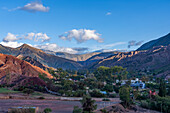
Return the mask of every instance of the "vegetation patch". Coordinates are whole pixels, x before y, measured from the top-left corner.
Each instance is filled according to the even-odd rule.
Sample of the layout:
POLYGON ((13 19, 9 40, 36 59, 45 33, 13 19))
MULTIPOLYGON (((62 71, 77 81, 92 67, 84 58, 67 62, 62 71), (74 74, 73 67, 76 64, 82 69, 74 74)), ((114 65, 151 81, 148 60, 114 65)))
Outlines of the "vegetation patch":
POLYGON ((8 90, 10 89, 4 88, 0 88, 0 93, 18 93, 18 91, 8 90))

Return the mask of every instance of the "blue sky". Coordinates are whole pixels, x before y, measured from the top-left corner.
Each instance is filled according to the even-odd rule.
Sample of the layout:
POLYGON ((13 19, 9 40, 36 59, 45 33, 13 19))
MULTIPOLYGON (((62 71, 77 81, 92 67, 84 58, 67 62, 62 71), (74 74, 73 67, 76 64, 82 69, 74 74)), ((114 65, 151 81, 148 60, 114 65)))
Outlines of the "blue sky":
POLYGON ((99 49, 108 49, 133 50, 138 48, 140 44, 135 45, 128 48, 128 42, 131 41, 138 42, 143 41, 143 43, 167 34, 170 32, 170 0, 41 0, 0 0, 0 43, 6 45, 14 47, 19 45, 23 43, 27 43, 35 47, 57 51, 64 51, 72 53, 78 53, 83 51, 76 51, 75 48, 89 48, 88 52, 89 51, 93 51, 99 49), (34 10, 27 6, 30 4, 38 4, 43 6, 41 7, 36 7, 34 10), (25 38, 29 33, 34 33, 32 39, 25 38), (11 40, 4 40, 5 38, 11 40), (35 35, 37 37, 35 40, 35 35), (10 38, 14 38, 13 40, 10 38))

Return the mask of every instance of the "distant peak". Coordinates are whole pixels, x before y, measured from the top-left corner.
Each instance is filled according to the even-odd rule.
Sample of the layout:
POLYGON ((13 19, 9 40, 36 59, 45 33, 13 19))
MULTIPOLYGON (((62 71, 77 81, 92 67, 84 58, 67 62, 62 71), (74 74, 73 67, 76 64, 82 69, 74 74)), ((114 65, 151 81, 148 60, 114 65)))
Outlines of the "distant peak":
POLYGON ((19 47, 17 48, 35 48, 27 44, 24 44, 19 47))
POLYGON ((28 44, 24 44, 19 47, 32 47, 28 45, 28 44))
POLYGON ((170 33, 167 34, 169 37, 170 33))
POLYGON ((19 49, 23 49, 24 48, 32 50, 44 52, 44 51, 41 50, 37 48, 31 46, 27 44, 24 44, 19 47, 17 48, 19 49))

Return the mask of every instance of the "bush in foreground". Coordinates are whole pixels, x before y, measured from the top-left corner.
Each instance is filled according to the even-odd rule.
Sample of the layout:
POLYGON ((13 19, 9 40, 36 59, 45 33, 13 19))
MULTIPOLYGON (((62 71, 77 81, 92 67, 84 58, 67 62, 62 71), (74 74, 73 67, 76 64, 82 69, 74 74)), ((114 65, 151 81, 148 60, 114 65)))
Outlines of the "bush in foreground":
POLYGON ((45 108, 44 111, 44 113, 49 113, 53 111, 49 108, 45 108))

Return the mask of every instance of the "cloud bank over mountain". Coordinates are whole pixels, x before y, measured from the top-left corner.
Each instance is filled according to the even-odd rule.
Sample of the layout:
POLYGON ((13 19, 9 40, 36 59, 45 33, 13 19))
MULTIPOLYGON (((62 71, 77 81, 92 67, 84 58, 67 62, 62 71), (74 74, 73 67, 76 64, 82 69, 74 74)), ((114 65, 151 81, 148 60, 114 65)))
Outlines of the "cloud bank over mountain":
POLYGON ((73 54, 79 54, 83 53, 89 49, 87 48, 80 48, 82 47, 76 48, 62 47, 61 47, 54 43, 45 43, 47 44, 38 45, 34 45, 34 47, 45 50, 48 50, 56 52, 65 52, 73 54))
POLYGON ((139 46, 144 42, 142 41, 138 41, 138 42, 134 40, 132 40, 128 42, 128 48, 130 48, 132 46, 139 46))
POLYGON ((5 38, 3 38, 4 43, 5 42, 12 42, 25 39, 32 40, 36 42, 40 41, 41 42, 46 42, 50 40, 50 39, 49 35, 48 37, 46 33, 36 33, 30 32, 32 33, 28 33, 25 35, 17 35, 10 33, 9 32, 5 38))
MULTIPOLYGON (((57 52, 65 52, 73 54, 82 54, 88 52, 89 52, 100 50, 104 50, 102 49, 109 51, 118 50, 114 48, 113 47, 126 44, 126 42, 117 42, 108 44, 96 45, 89 47, 84 47, 80 46, 76 47, 64 47, 57 45, 59 44, 54 43, 50 43, 51 36, 50 38, 46 33, 38 32, 40 33, 30 32, 29 33, 23 34, 15 34, 9 33, 5 36, 0 44, 2 44, 2 45, 14 48, 18 47, 22 45, 28 41, 28 43, 27 44, 33 47, 34 47, 45 50, 57 52), (32 41, 34 42, 30 44, 30 41, 32 41)), ((85 29, 75 30, 76 29, 69 31, 67 35, 66 36, 58 37, 64 40, 71 40, 74 38, 77 42, 78 44, 81 43, 85 42, 89 40, 95 40, 98 42, 103 42, 103 39, 101 38, 100 37, 101 34, 95 32, 97 31, 93 30, 87 30, 85 29)))

